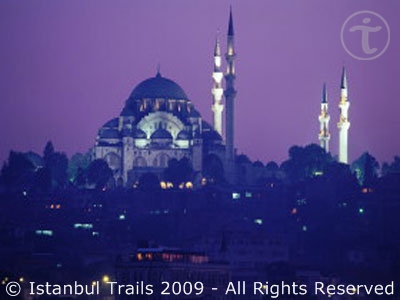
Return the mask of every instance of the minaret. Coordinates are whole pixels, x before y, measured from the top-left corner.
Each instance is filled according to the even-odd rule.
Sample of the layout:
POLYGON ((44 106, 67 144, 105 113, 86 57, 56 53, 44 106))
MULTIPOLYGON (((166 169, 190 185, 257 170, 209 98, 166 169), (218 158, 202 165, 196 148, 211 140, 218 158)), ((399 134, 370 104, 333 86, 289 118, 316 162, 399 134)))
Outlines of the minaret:
POLYGON ((319 117, 320 127, 320 131, 319 136, 320 146, 325 149, 326 152, 329 152, 329 142, 330 138, 329 127, 330 116, 328 113, 328 98, 326 88, 326 84, 324 84, 323 87, 322 95, 321 108, 321 113, 319 117))
POLYGON ((343 68, 341 82, 341 90, 339 107, 340 111, 340 119, 338 123, 339 135, 339 162, 348 164, 348 131, 350 126, 350 122, 348 120, 348 112, 350 104, 348 100, 348 88, 346 70, 344 66, 343 68))
POLYGON ((214 52, 214 69, 212 74, 213 82, 213 87, 211 91, 213 98, 212 110, 213 114, 213 124, 214 130, 218 132, 222 137, 222 116, 223 106, 221 102, 223 94, 222 82, 223 76, 223 72, 221 72, 221 62, 222 64, 220 45, 217 37, 214 52))
POLYGON ((232 12, 231 8, 230 12, 228 29, 227 44, 227 52, 225 56, 227 64, 227 68, 225 76, 225 80, 226 84, 224 93, 225 97, 226 113, 225 117, 226 125, 226 154, 227 162, 230 167, 230 175, 232 175, 234 170, 234 107, 234 103, 236 92, 234 85, 236 75, 235 74, 235 56, 236 56, 234 48, 234 34, 232 12))

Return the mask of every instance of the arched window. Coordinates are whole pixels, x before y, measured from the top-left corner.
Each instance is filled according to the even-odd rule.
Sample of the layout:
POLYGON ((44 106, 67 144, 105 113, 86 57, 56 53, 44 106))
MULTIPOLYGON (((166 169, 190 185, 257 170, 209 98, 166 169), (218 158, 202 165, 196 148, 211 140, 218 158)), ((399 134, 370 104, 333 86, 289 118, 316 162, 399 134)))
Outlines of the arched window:
POLYGON ((133 162, 134 167, 146 167, 147 165, 147 163, 144 157, 140 156, 139 156, 135 158, 134 163, 133 162))

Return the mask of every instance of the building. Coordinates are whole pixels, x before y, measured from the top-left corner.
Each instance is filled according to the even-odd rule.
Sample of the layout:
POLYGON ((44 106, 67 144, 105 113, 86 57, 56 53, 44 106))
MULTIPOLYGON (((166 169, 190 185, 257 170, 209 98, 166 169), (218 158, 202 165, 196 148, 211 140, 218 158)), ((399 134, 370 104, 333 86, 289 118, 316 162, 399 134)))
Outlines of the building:
POLYGON ((113 171, 115 180, 120 185, 131 186, 144 174, 150 172, 161 177, 170 160, 186 158, 191 162, 198 183, 203 178, 206 168, 216 164, 223 169, 224 176, 229 182, 233 183, 235 177, 234 152, 234 101, 236 93, 234 88, 235 72, 235 57, 233 23, 232 12, 229 13, 228 48, 226 55, 227 69, 224 77, 221 69, 221 56, 219 42, 216 43, 214 54, 214 69, 212 75, 214 83, 212 90, 213 102, 212 107, 213 115, 213 125, 208 124, 201 116, 182 88, 175 82, 161 75, 160 71, 153 77, 145 80, 138 84, 128 98, 122 111, 119 116, 108 121, 99 129, 94 150, 94 158, 105 160, 113 171), (226 103, 226 139, 222 135, 222 116, 223 106, 221 102, 224 94, 226 103), (222 89, 222 78, 226 80, 226 90, 222 89))
MULTIPOLYGON (((230 270, 228 265, 221 263, 217 263, 211 262, 208 256, 203 253, 172 248, 139 248, 134 254, 119 257, 116 264, 116 280, 118 284, 127 285, 137 285, 136 294, 133 298, 159 299, 230 299, 224 294, 230 280, 230 270), (147 293, 151 293, 146 296, 145 285, 148 285, 147 289, 147 293), (161 294, 165 291, 170 294, 161 294)), ((131 299, 132 295, 127 295, 123 292, 116 296, 118 300, 127 299, 131 299)))

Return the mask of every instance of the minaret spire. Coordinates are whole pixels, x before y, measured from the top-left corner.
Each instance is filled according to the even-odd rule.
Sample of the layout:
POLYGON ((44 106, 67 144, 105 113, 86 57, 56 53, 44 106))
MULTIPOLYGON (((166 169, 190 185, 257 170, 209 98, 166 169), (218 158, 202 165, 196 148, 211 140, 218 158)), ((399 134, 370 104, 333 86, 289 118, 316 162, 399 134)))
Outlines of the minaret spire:
POLYGON ((230 6, 230 14, 229 18, 228 31, 228 36, 234 36, 233 20, 232 13, 232 6, 230 6))
POLYGON ((340 112, 340 118, 338 123, 339 135, 339 162, 348 164, 348 131, 350 127, 350 123, 348 119, 348 112, 350 104, 348 100, 348 88, 347 75, 346 68, 343 66, 341 81, 341 89, 339 106, 340 112))
POLYGON ((218 35, 215 42, 214 55, 214 69, 212 74, 213 82, 213 87, 211 91, 213 98, 212 110, 213 114, 213 126, 215 131, 222 135, 222 116, 223 106, 221 102, 223 94, 222 81, 223 77, 223 73, 221 70, 221 64, 222 62, 221 57, 221 53, 219 40, 218 35))
POLYGON ((326 89, 326 84, 324 83, 322 92, 321 107, 321 113, 319 117, 320 127, 320 131, 319 136, 320 146, 325 149, 326 152, 329 152, 329 139, 330 141, 329 125, 330 117, 328 113, 328 97, 326 89))
POLYGON ((225 55, 227 66, 225 77, 225 82, 226 84, 224 94, 225 96, 226 114, 225 118, 226 122, 226 150, 227 176, 228 179, 232 184, 234 176, 234 103, 236 95, 236 91, 234 85, 236 76, 235 67, 235 57, 236 57, 234 45, 234 31, 232 9, 231 7, 230 11, 228 28, 227 43, 227 51, 225 55))

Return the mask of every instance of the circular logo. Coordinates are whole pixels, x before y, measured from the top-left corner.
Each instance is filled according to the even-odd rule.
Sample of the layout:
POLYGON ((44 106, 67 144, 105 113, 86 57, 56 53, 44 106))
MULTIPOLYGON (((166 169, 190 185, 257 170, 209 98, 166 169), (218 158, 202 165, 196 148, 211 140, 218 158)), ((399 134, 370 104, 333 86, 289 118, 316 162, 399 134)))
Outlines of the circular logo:
POLYGON ((374 12, 365 10, 357 12, 348 17, 342 26, 340 35, 342 44, 347 53, 354 58, 360 60, 372 60, 377 58, 383 54, 389 46, 390 40, 390 29, 388 24, 382 16, 374 12))
POLYGON ((21 286, 16 282, 9 282, 6 287, 6 292, 8 295, 13 297, 19 295, 21 291, 21 286))

